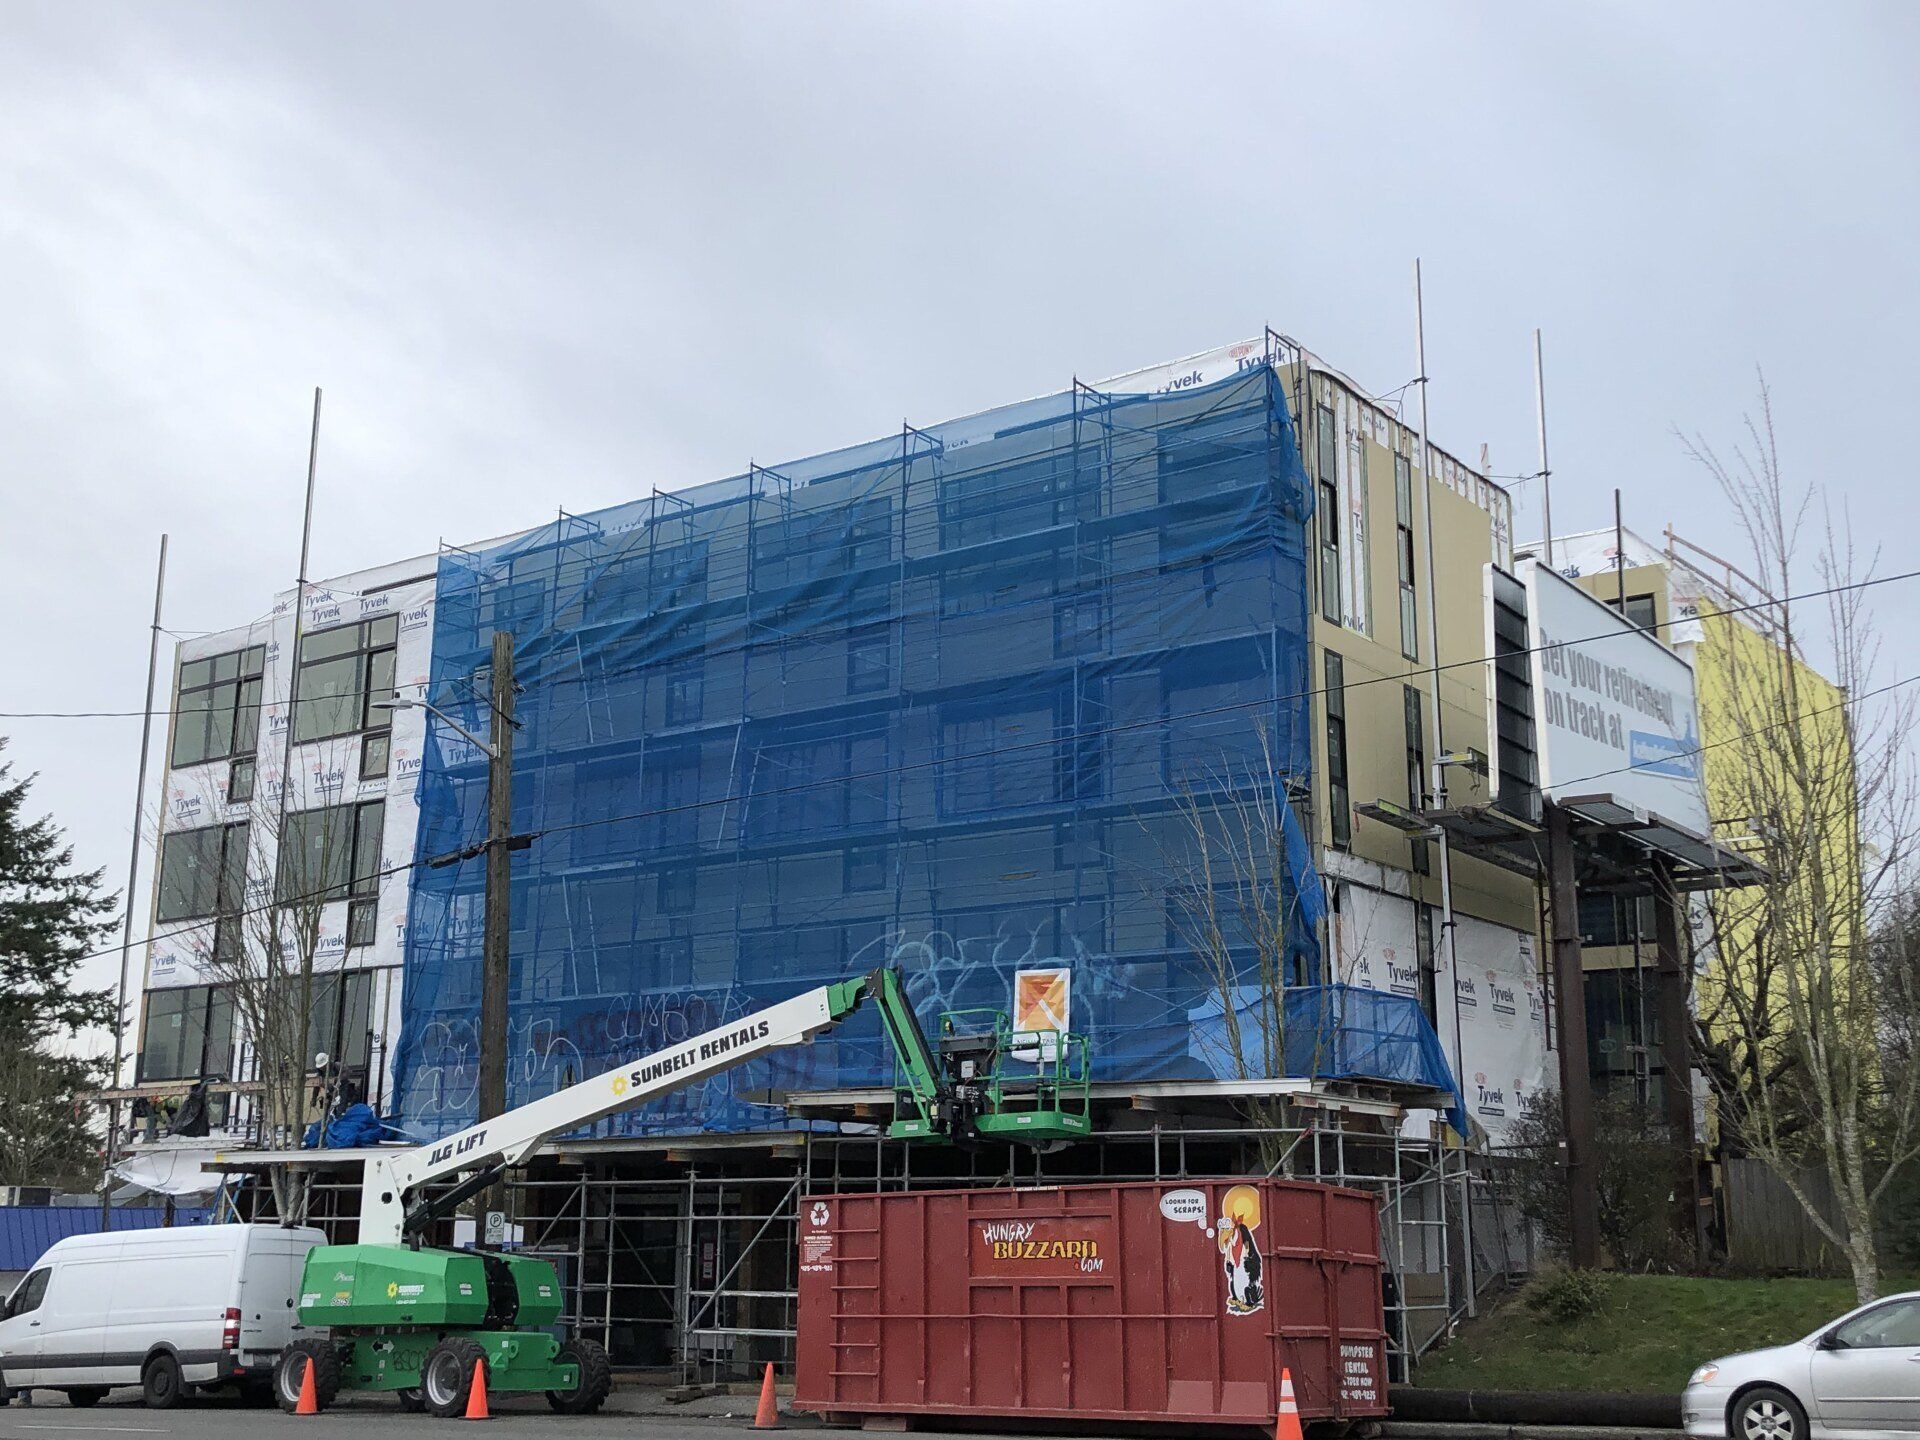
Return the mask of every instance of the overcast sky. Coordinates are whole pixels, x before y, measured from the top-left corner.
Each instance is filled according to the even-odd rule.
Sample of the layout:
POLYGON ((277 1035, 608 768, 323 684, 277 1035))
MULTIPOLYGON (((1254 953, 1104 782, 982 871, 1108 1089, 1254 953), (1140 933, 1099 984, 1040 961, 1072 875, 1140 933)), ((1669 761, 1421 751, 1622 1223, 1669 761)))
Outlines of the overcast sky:
MULTIPOLYGON (((1920 535, 1907 454, 1920 216, 1920 8, 1909 4, 1692 6, 352 4, 6 4, 0 28, 0 710, 135 709, 140 701, 157 536, 173 535, 165 623, 178 632, 224 628, 259 614, 295 574, 311 388, 326 388, 313 573, 321 577, 691 483, 1130 369, 1277 327, 1382 393, 1413 377, 1411 260, 1424 257, 1434 438, 1468 460, 1486 443, 1498 474, 1535 469, 1530 331, 1545 330, 1558 529, 1606 525, 1618 484, 1630 526, 1738 550, 1721 501, 1672 435, 1676 425, 1731 439, 1765 366, 1791 474, 1822 480, 1901 561, 1920 535)), ((82 863, 125 876, 139 721, 0 719, 16 768, 41 772, 33 800, 69 828, 82 863)), ((1878 593, 1896 638, 1920 626, 1920 586, 1878 593)), ((1520 535, 1538 527, 1529 486, 1520 489, 1520 535)))

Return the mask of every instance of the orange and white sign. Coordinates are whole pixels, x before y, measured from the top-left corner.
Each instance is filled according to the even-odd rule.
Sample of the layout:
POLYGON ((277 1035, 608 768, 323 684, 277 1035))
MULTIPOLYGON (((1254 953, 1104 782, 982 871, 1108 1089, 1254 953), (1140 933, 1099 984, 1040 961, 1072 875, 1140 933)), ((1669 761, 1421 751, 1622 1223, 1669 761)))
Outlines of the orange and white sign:
POLYGON ((1063 968, 1040 970, 1015 971, 1012 1028, 1015 1034, 1014 1058, 1035 1063, 1054 1060, 1058 1056, 1059 1038, 1069 1030, 1071 987, 1071 971, 1063 968), (1017 1037, 1025 1034, 1035 1035, 1034 1041, 1023 1044, 1017 1037))

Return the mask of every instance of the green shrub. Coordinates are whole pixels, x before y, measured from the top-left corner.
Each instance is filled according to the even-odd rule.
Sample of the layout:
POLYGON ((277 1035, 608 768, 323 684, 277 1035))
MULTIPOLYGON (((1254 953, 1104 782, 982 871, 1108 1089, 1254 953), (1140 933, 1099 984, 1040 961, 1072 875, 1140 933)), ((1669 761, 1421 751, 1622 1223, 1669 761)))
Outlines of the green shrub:
POLYGON ((1536 1312, 1562 1323, 1570 1323, 1588 1318, 1598 1313, 1610 1292, 1610 1279, 1602 1273, 1590 1270, 1565 1270, 1555 1274, 1538 1285, 1527 1298, 1527 1305, 1536 1312))

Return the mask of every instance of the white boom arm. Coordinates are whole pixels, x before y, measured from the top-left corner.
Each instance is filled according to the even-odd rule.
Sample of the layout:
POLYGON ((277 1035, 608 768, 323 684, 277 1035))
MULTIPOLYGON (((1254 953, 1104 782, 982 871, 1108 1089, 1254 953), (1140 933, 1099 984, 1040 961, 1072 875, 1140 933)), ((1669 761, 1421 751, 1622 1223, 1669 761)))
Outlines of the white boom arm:
POLYGON ((655 1099, 772 1050, 803 1043, 835 1022, 829 987, 822 986, 743 1017, 476 1124, 436 1142, 409 1150, 373 1156, 365 1162, 359 1240, 363 1243, 404 1243, 408 1200, 423 1184, 436 1178, 501 1163, 522 1164, 548 1136, 571 1130, 615 1111, 655 1099))

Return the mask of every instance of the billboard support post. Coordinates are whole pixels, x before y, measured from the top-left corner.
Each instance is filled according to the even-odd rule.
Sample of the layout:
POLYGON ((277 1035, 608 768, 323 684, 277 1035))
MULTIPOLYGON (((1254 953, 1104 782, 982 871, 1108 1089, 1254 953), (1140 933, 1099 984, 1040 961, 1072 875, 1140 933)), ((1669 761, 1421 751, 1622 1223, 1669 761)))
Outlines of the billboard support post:
POLYGON ((1699 1183, 1694 1125, 1690 1041, 1689 971, 1682 952, 1680 925, 1681 905, 1675 888, 1671 864, 1662 857, 1651 857, 1664 1101, 1673 1169, 1672 1223, 1688 1253, 1697 1261, 1701 1253, 1699 1183))
POLYGON ((1583 966, 1578 920, 1578 892, 1569 815, 1560 805, 1549 802, 1546 807, 1550 876, 1551 944, 1560 1063, 1560 1085, 1569 1212, 1569 1259, 1574 1269, 1596 1269, 1600 1262, 1597 1192, 1593 1159, 1594 1143, 1591 1078, 1589 1063, 1583 966))

